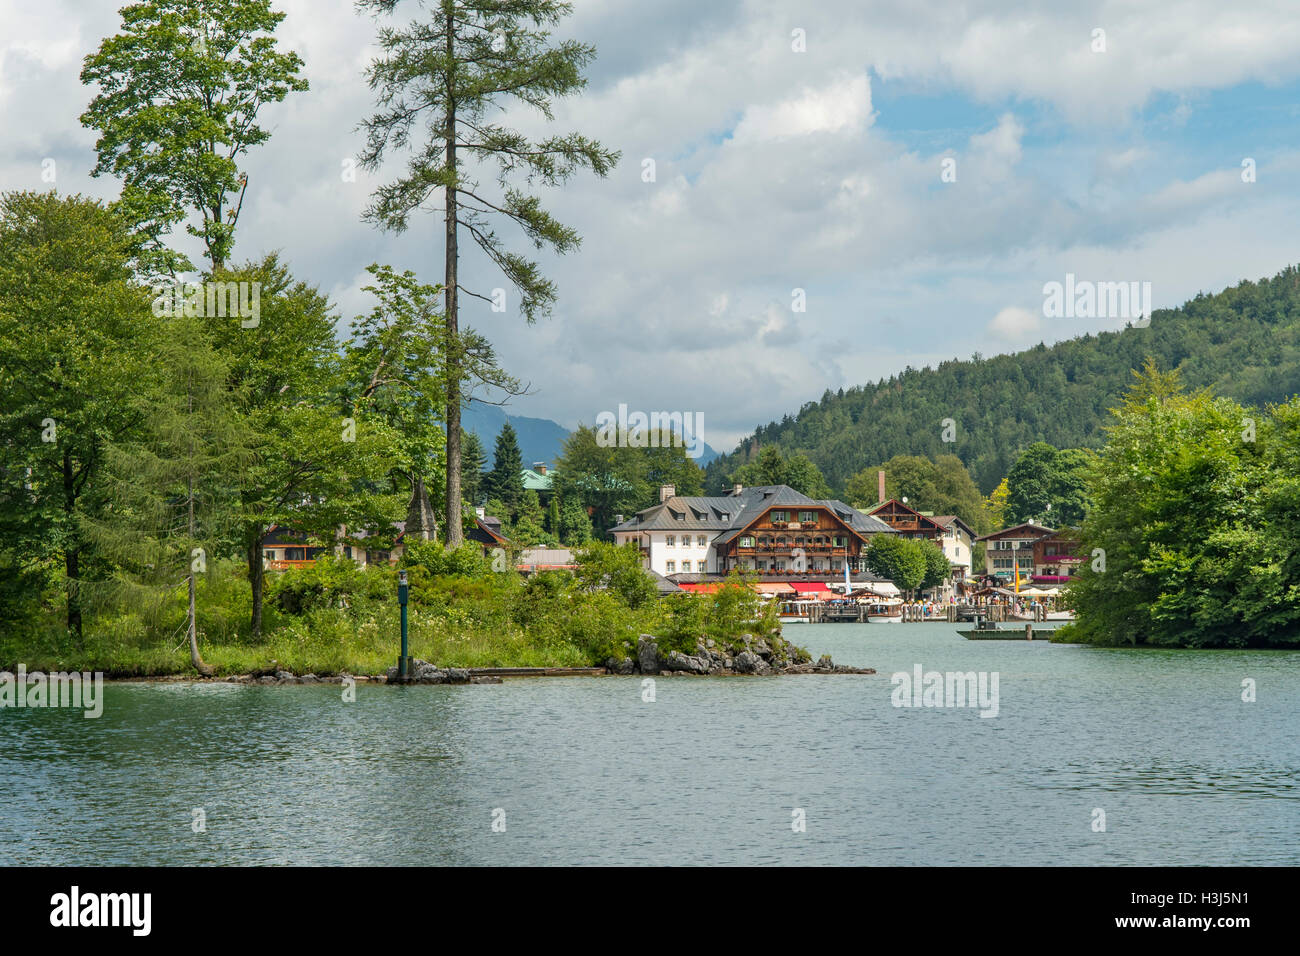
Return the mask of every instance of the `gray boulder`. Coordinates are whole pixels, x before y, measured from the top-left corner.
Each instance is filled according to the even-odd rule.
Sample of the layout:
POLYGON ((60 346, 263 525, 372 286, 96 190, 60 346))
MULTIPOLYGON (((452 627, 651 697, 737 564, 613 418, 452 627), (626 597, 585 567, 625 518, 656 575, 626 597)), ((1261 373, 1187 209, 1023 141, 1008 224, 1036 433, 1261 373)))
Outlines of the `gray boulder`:
POLYGON ((703 674, 709 671, 711 663, 707 658, 703 657, 685 655, 675 650, 670 652, 664 662, 664 669, 671 671, 684 671, 694 673, 703 674))
POLYGON ((607 671, 613 674, 626 675, 634 674, 636 665, 634 661, 630 657, 616 658, 612 657, 606 660, 605 665, 607 671))
POLYGON ((748 650, 743 651, 734 658, 733 669, 737 672, 743 674, 752 674, 757 673, 760 664, 765 664, 760 657, 748 650))
POLYGON ((638 641, 637 652, 639 669, 642 674, 660 674, 660 656, 655 638, 651 635, 641 635, 638 641))

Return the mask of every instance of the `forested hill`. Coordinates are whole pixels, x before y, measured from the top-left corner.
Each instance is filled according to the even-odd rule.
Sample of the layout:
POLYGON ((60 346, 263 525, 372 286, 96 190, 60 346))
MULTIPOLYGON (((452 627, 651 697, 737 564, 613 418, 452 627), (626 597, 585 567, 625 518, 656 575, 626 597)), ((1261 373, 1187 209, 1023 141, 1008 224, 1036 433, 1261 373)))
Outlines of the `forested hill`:
POLYGON ((761 426, 733 452, 716 459, 707 469, 706 485, 715 492, 726 484, 730 472, 767 444, 777 444, 787 455, 802 451, 818 466, 837 493, 852 474, 898 454, 958 454, 984 494, 1004 477, 1021 449, 1039 439, 1060 447, 1100 446, 1108 413, 1148 355, 1163 369, 1180 368, 1189 387, 1212 386, 1216 392, 1253 406, 1279 401, 1300 391, 1300 269, 1291 265, 1274 278, 1242 283, 1215 295, 1200 294, 1179 308, 1154 311, 1149 326, 1086 336, 1009 355, 942 362, 937 368, 913 369, 874 384, 825 393, 820 402, 808 402, 796 416, 761 426), (956 442, 944 443, 942 419, 956 420, 956 442))

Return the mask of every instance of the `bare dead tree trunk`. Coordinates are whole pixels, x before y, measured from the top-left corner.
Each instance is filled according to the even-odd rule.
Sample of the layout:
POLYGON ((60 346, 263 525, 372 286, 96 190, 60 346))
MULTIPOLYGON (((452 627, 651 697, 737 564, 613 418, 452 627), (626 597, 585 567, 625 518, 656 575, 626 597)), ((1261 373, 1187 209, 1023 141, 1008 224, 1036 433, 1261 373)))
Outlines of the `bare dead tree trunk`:
MULTIPOLYGON (((195 669, 204 676, 209 676, 215 671, 202 661, 198 648, 197 635, 196 590, 196 571, 194 565, 194 557, 192 552, 189 557, 187 582, 188 586, 188 634, 191 662, 195 669)), ((194 542, 196 529, 194 509, 194 475, 193 436, 191 432, 190 441, 190 471, 187 477, 188 537, 190 542, 194 542)), ((192 369, 189 376, 190 386, 187 398, 187 412, 192 415, 193 405, 193 374, 192 369)))

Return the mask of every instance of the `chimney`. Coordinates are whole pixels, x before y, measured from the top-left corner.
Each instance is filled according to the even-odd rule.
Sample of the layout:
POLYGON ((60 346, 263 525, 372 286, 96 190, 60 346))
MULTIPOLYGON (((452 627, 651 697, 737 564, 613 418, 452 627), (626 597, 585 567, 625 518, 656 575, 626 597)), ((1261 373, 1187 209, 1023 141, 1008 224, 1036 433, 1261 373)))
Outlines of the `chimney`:
POLYGON ((539 474, 545 476, 547 473, 547 466, 545 462, 533 462, 533 469, 539 474))
POLYGON ((665 484, 660 486, 660 498, 661 504, 670 498, 675 496, 675 486, 672 484, 665 484))
POLYGON ((485 508, 481 506, 477 506, 475 509, 476 516, 481 520, 486 517, 485 508))
POLYGON ((615 517, 616 524, 622 524, 624 521, 624 514, 616 514, 615 517))
POLYGON ((879 502, 883 503, 886 499, 885 484, 885 473, 883 469, 878 472, 878 488, 879 502))
POLYGON ((743 485, 739 483, 733 484, 733 496, 738 496, 742 494, 743 489, 743 485))

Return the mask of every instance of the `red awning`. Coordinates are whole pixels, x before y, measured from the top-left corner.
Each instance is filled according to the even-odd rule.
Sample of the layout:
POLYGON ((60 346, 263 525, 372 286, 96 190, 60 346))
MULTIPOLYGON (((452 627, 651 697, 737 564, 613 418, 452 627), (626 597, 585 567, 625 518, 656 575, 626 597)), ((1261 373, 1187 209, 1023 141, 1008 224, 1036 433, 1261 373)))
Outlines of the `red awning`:
POLYGON ((684 590, 699 593, 713 593, 717 591, 722 587, 722 583, 704 582, 678 582, 678 586, 684 590))
POLYGON ((827 588, 825 584, 820 582, 790 582, 790 586, 802 597, 813 597, 824 600, 840 596, 827 588))

